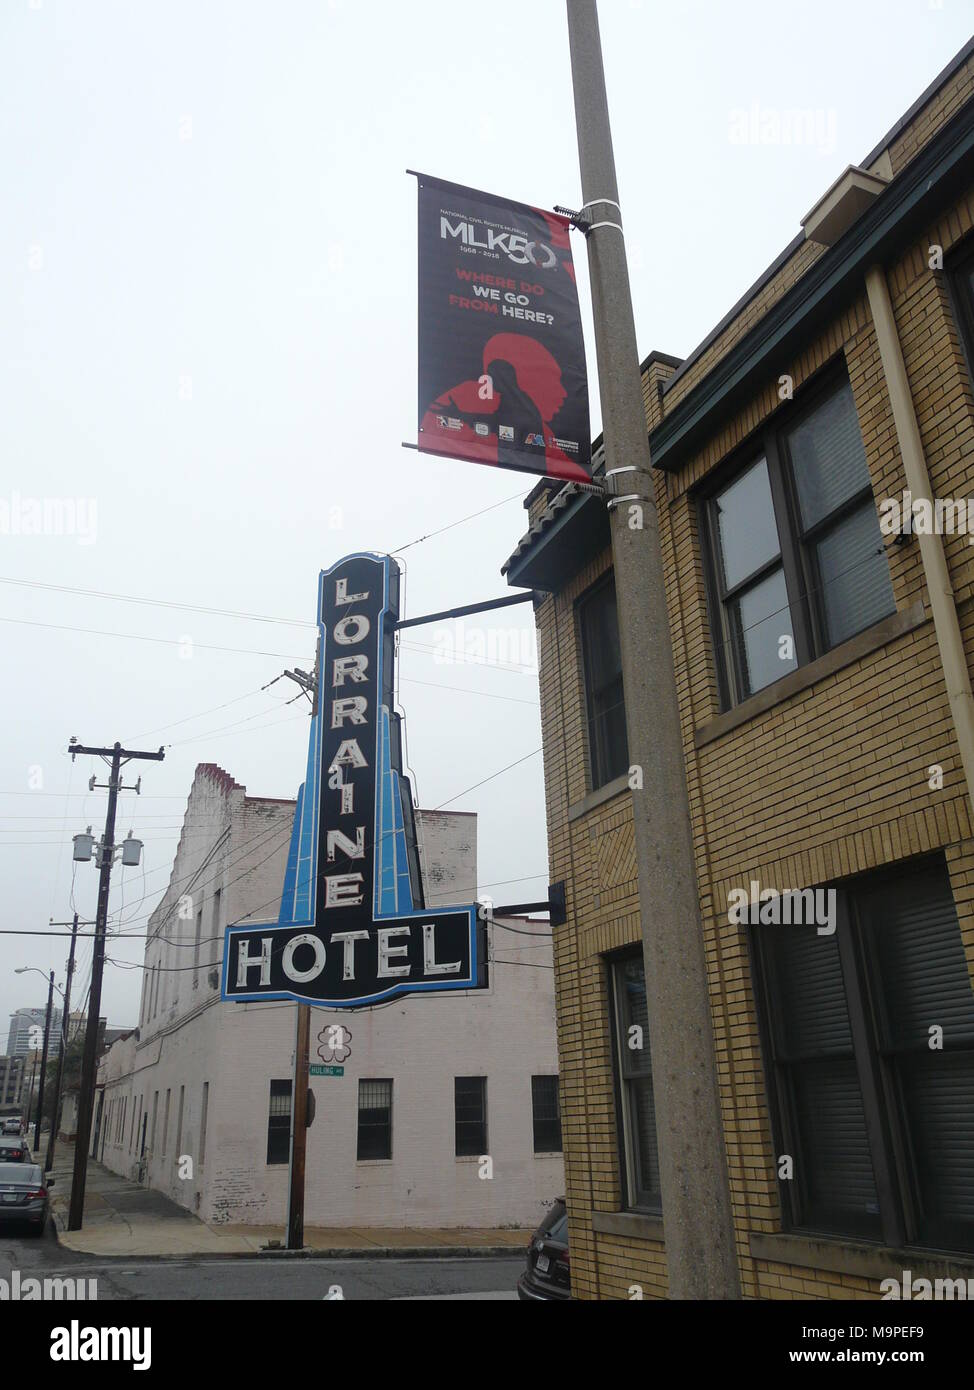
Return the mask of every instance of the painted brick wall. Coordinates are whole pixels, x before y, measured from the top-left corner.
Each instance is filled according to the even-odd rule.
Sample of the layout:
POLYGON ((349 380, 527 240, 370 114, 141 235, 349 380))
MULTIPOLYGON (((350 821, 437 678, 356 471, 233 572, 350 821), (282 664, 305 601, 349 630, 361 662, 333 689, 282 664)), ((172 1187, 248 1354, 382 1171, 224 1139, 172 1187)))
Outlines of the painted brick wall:
MULTIPOLYGON (((306 1220, 311 1226, 534 1226, 564 1186, 562 1155, 534 1153, 531 1076, 557 1074, 552 957, 546 922, 498 919, 492 930, 491 988, 441 997, 409 998, 356 1014, 312 1010, 312 1061, 326 1025, 340 1022, 352 1031, 344 1076, 312 1078, 318 1113, 308 1136, 306 1220), (477 1160, 455 1157, 454 1077, 487 1076, 488 1147, 494 1175, 482 1178, 477 1160), (360 1163, 356 1158, 359 1079, 393 1079, 393 1159, 360 1163)), ((146 1182, 214 1224, 268 1225, 279 1235, 286 1211, 287 1165, 266 1163, 270 1080, 292 1076, 295 1009, 289 1004, 223 1004, 206 979, 208 965, 222 956, 220 939, 203 944, 199 986, 193 988, 194 969, 163 973, 159 1006, 135 1036, 110 1049, 100 1068, 107 1111, 98 1154, 113 1171, 138 1177, 142 1114, 148 1115, 146 1182), (208 1085, 205 1149, 200 1163, 204 1085, 208 1085), (164 1134, 166 1092, 170 1097, 170 1129, 164 1134), (153 1143, 151 1114, 158 1093, 158 1115, 153 1143), (178 1125, 180 1090, 183 1094, 182 1133, 178 1125)), ((209 924, 214 890, 223 888, 220 926, 259 910, 274 917, 279 901, 294 803, 251 798, 222 770, 206 766, 197 770, 169 891, 150 921, 147 967, 193 962, 195 921, 175 924, 173 910, 185 891, 209 924)), ((477 893, 476 815, 419 811, 416 824, 427 897, 441 904, 474 901, 477 893)))

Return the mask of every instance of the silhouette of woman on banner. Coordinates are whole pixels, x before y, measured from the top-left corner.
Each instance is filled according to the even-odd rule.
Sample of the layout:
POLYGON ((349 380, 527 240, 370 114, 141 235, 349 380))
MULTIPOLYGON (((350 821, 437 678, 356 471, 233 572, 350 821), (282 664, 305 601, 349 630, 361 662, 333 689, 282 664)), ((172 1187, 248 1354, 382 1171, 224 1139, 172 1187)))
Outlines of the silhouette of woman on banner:
POLYGON ((567 398, 559 364, 547 348, 533 338, 512 333, 492 335, 483 350, 484 377, 465 381, 438 396, 423 417, 420 444, 425 449, 482 462, 574 480, 589 480, 590 473, 556 444, 552 423, 567 398))

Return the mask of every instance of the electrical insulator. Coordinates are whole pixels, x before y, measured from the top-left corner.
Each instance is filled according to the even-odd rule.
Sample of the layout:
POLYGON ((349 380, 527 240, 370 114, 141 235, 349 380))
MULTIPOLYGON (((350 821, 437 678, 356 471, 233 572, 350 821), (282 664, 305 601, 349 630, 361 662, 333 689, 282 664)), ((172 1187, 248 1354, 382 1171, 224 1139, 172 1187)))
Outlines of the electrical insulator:
POLYGON ((87 832, 73 835, 73 861, 88 862, 92 858, 94 838, 89 829, 87 832))
POLYGON ((133 838, 131 834, 122 842, 122 854, 121 861, 123 866, 136 866, 140 863, 143 841, 133 838))

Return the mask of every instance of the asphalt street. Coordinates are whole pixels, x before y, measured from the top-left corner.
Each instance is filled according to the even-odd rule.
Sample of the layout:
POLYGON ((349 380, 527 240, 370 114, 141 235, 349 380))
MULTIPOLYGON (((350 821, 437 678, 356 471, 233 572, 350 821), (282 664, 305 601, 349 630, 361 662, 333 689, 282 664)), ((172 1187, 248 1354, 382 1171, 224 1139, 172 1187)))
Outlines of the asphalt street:
POLYGON ((99 1259, 61 1248, 49 1227, 41 1239, 12 1229, 0 1231, 0 1278, 9 1281, 16 1269, 21 1279, 68 1278, 97 1281, 97 1300, 230 1300, 253 1301, 344 1298, 348 1300, 443 1299, 516 1299, 515 1284, 524 1266, 524 1258, 352 1259, 334 1261, 302 1257, 284 1258, 252 1257, 164 1260, 99 1259))

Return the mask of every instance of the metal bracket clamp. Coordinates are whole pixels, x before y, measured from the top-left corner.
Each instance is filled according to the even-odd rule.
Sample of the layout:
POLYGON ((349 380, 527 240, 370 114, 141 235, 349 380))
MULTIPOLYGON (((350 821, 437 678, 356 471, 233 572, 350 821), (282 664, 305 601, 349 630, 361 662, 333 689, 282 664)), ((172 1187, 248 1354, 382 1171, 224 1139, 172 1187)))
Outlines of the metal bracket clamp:
MULTIPOLYGON (((594 222, 588 221, 584 229, 586 237, 593 231, 605 227, 611 227, 617 229, 624 235, 624 231, 621 222, 614 222, 606 220, 594 222)), ((621 206, 617 201, 609 198, 594 198, 585 203, 580 210, 583 215, 587 209, 600 204, 604 204, 615 207, 618 211, 621 219, 621 206)))
POLYGON ((621 207, 615 200, 607 198, 595 198, 584 204, 582 208, 577 211, 560 205, 555 205, 554 211, 568 217, 572 226, 581 231, 586 237, 593 231, 602 227, 614 227, 624 235, 623 229, 620 223, 608 221, 591 222, 586 215, 586 209, 599 204, 605 204, 618 208, 621 217, 621 207))
POLYGON ((586 209, 601 203, 605 203, 617 208, 621 217, 621 206, 617 201, 607 198, 594 198, 582 205, 581 212, 584 212, 586 209))
POLYGON ((647 500, 639 494, 626 494, 628 495, 612 496, 607 502, 607 510, 611 511, 615 507, 624 503, 638 502, 644 504, 647 500))

